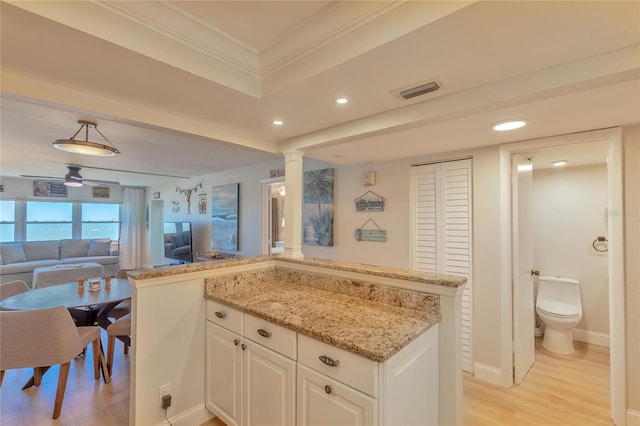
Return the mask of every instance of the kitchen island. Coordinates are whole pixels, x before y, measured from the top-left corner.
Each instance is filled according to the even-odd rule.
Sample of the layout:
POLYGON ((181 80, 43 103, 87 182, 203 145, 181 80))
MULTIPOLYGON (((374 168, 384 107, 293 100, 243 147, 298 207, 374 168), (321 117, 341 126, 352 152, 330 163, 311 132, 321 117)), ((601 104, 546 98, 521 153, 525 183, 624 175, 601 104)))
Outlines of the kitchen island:
MULTIPOLYGON (((132 329, 134 344, 138 344, 132 371, 132 423, 158 423, 157 396, 157 387, 172 382, 176 411, 172 421, 188 420, 193 423, 206 416, 204 395, 186 387, 190 381, 193 387, 206 387, 204 354, 195 353, 197 346, 205 353, 205 333, 209 339, 210 323, 218 328, 214 308, 222 306, 244 315, 244 321, 231 340, 253 342, 265 336, 245 336, 244 324, 267 324, 298 337, 285 337, 285 356, 298 363, 298 378, 309 378, 318 371, 306 370, 305 350, 327 344, 345 357, 353 356, 379 366, 371 369, 381 384, 363 385, 365 393, 378 399, 385 388, 384 365, 429 337, 434 340, 440 380, 435 382, 440 424, 461 424, 462 382, 460 343, 460 296, 465 279, 460 277, 422 273, 400 269, 314 259, 290 259, 275 257, 259 257, 214 264, 202 263, 130 273, 129 277, 134 287, 134 318, 132 329), (153 351, 162 346, 172 357, 153 351), (288 352, 293 344, 286 343, 287 339, 297 343, 293 352, 288 352), (159 368, 164 378, 156 377, 159 368), (182 393, 175 392, 177 383, 182 393)), ((340 387, 347 379, 340 377, 330 389, 340 387)), ((337 370, 325 365, 317 368, 328 368, 327 376, 337 370)), ((298 392, 305 384, 309 382, 298 382, 298 392)))

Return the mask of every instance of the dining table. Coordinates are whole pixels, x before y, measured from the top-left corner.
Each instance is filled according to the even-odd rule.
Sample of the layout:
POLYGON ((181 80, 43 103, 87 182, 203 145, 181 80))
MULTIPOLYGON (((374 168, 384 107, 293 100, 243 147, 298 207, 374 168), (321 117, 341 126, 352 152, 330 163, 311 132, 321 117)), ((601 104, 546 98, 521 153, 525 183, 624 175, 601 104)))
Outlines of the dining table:
MULTIPOLYGON (((110 289, 106 289, 104 278, 98 290, 89 290, 88 284, 84 284, 84 291, 79 291, 77 282, 61 284, 29 291, 6 298, 0 302, 0 307, 6 310, 24 310, 43 309, 58 306, 63 306, 68 308, 77 325, 82 326, 98 325, 105 329, 111 324, 108 314, 110 310, 123 301, 131 298, 131 287, 127 279, 119 279, 111 278, 110 289)), ((108 373, 103 370, 103 376, 108 382, 108 373)), ((23 389, 34 385, 32 379, 23 389)), ((126 340, 126 344, 130 344, 128 336, 123 336, 126 340)))

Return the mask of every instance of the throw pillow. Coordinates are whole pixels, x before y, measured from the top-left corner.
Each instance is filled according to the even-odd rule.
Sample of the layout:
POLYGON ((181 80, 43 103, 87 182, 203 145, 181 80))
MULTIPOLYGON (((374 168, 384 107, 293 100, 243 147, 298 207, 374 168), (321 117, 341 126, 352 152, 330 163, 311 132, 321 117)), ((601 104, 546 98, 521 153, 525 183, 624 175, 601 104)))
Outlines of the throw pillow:
POLYGON ((174 244, 176 248, 185 245, 181 234, 175 234, 171 236, 171 240, 173 244, 174 244))
POLYGON ((111 245, 111 240, 109 239, 93 240, 93 238, 90 242, 88 256, 108 256, 111 245))
POLYGON ((4 264, 9 264, 21 262, 26 262, 27 260, 21 243, 11 243, 9 244, 4 244, 0 246, 0 252, 4 262, 4 264))
POLYGON ((50 240, 48 241, 26 241, 22 243, 22 247, 28 261, 59 259, 59 244, 58 240, 50 240))
POLYGON ((84 239, 64 239, 60 241, 60 258, 62 259, 80 257, 84 257, 88 256, 89 249, 90 245, 90 240, 84 239))

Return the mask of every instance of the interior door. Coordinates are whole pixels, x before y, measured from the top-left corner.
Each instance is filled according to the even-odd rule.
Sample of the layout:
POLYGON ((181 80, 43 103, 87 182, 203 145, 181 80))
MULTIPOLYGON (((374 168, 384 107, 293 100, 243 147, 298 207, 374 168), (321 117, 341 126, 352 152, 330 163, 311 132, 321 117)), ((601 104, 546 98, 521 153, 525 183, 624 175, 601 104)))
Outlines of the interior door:
POLYGON ((512 158, 512 244, 513 313, 514 371, 514 382, 519 385, 524 379, 535 360, 535 342, 534 332, 535 316, 533 282, 533 247, 532 222, 532 160, 516 153, 512 158))

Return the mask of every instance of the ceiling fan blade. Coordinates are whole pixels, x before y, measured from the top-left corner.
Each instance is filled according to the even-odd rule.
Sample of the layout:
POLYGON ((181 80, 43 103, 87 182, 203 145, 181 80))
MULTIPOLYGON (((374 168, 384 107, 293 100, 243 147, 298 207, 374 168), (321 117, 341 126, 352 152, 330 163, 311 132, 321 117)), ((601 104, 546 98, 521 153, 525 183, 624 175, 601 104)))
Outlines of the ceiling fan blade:
POLYGON ((120 183, 116 181, 98 180, 94 179, 90 179, 84 178, 83 183, 100 185, 113 186, 120 186, 120 183))

